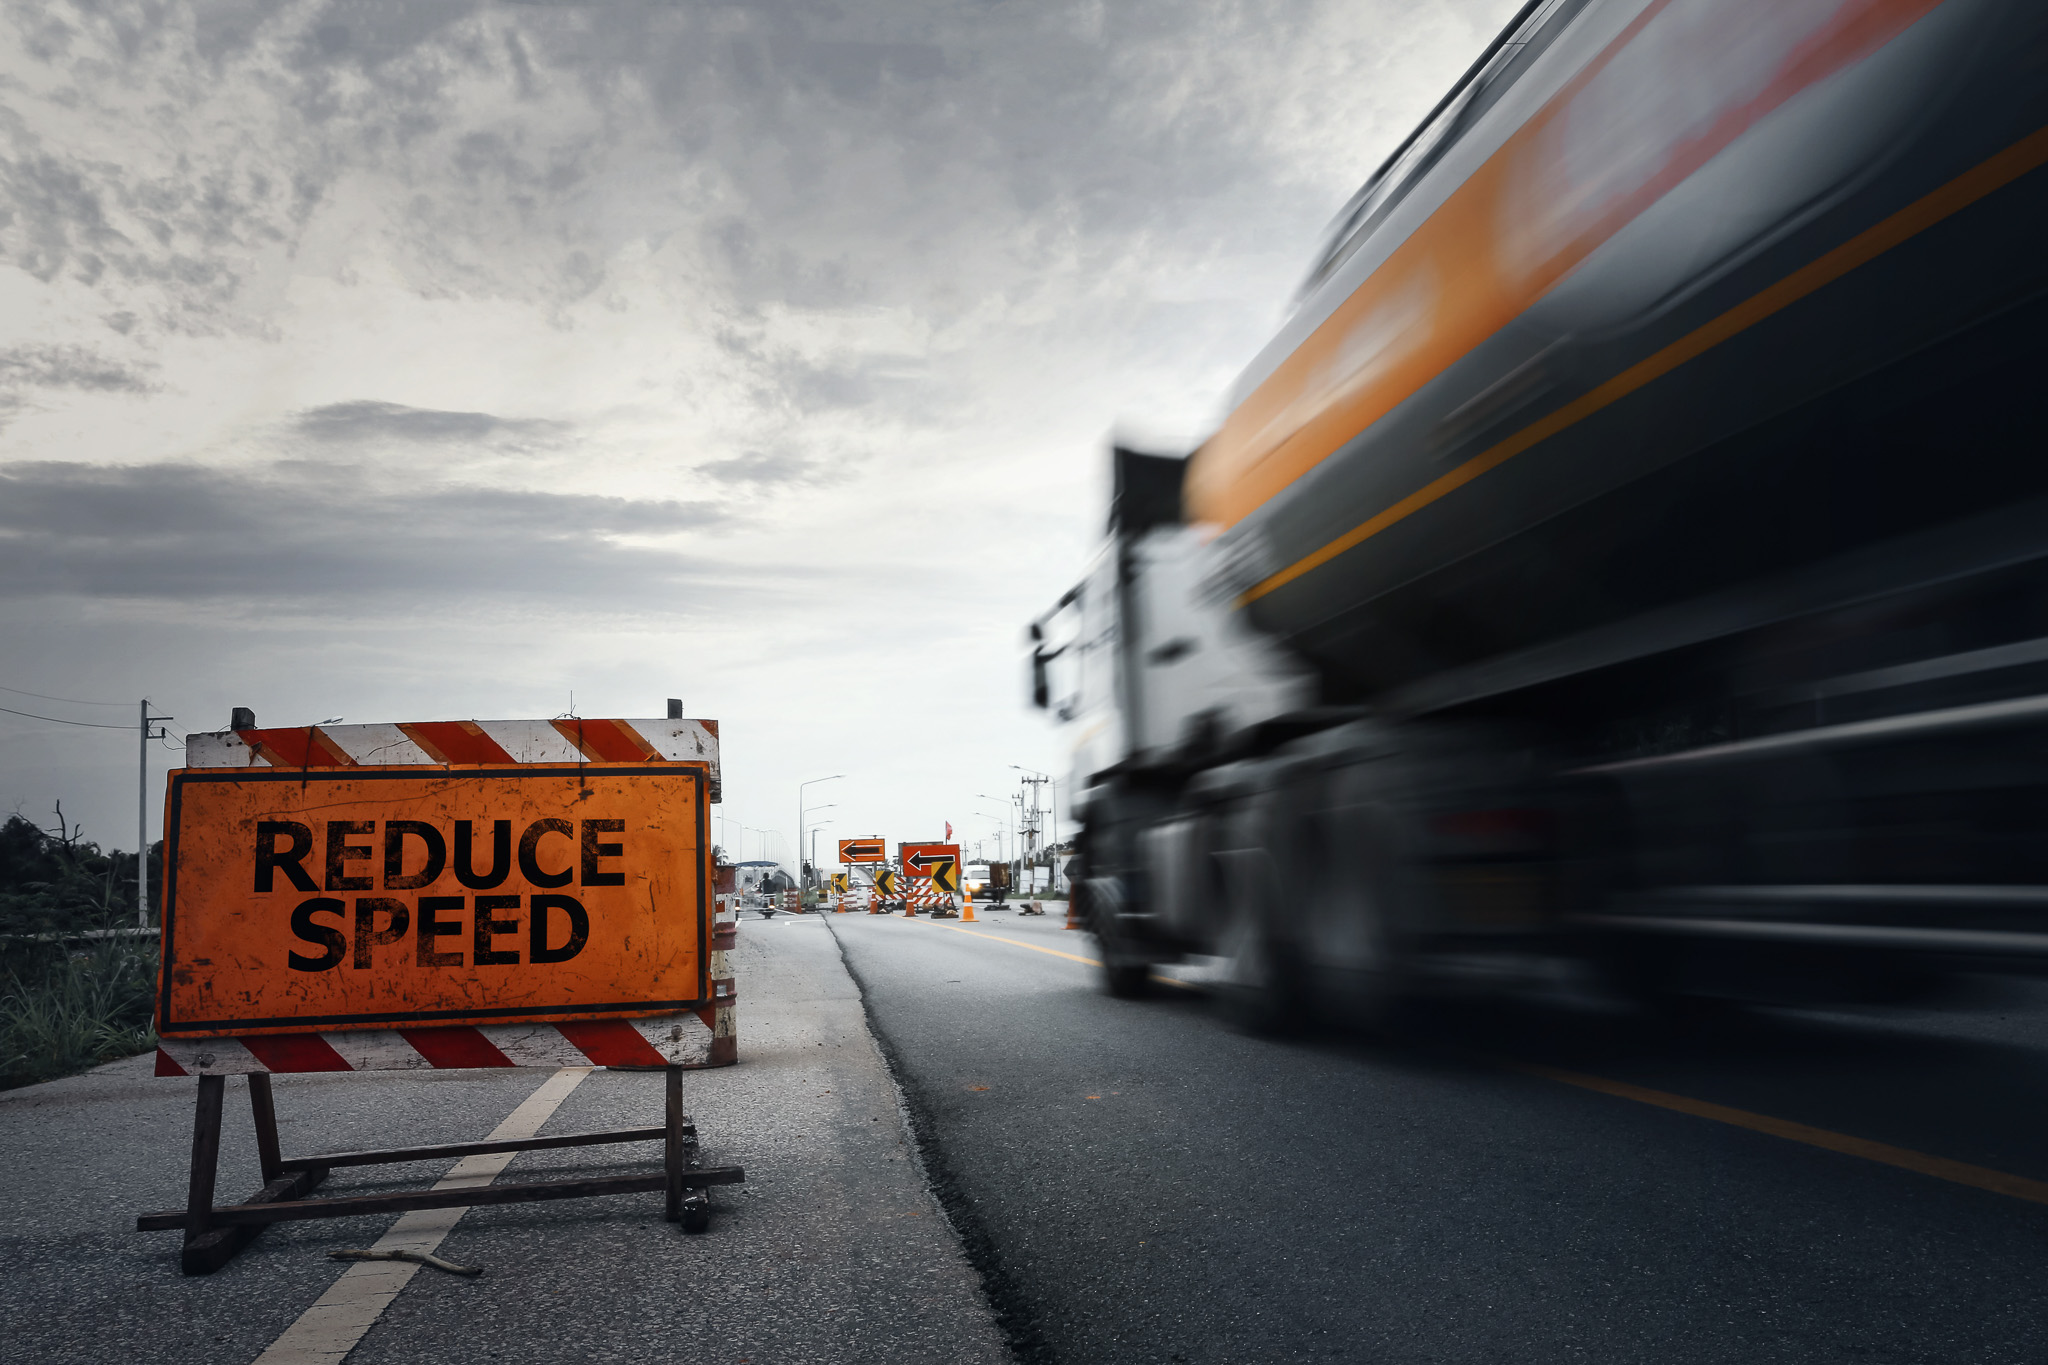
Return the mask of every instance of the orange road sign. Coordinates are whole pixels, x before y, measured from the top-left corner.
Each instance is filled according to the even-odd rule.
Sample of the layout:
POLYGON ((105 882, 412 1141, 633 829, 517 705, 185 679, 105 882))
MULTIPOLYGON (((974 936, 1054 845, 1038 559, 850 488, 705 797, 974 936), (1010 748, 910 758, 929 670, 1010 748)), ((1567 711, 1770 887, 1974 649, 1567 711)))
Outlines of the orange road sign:
POLYGON ((711 883, 704 764, 475 767, 470 769, 183 769, 169 777, 158 1031, 168 1037, 617 1018, 709 1007, 711 883))
POLYGON ((886 840, 880 837, 842 839, 838 841, 839 861, 842 865, 869 863, 880 863, 886 861, 886 840))
POLYGON ((959 845, 949 843, 928 843, 924 844, 903 844, 900 849, 900 860, 906 875, 920 879, 930 879, 939 863, 949 861, 957 867, 961 862, 959 845))

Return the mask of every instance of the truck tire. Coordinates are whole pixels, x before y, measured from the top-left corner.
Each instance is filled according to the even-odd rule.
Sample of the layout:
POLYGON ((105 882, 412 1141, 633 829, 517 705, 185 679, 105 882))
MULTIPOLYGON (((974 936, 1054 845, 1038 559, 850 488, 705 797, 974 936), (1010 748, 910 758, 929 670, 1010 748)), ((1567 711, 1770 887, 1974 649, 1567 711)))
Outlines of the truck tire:
POLYGON ((1079 900, 1077 908, 1082 923, 1096 939, 1103 968, 1105 989, 1111 996, 1122 999, 1142 998, 1149 994, 1151 963, 1119 929, 1116 919, 1126 900, 1119 879, 1083 877, 1075 881, 1071 894, 1079 900))

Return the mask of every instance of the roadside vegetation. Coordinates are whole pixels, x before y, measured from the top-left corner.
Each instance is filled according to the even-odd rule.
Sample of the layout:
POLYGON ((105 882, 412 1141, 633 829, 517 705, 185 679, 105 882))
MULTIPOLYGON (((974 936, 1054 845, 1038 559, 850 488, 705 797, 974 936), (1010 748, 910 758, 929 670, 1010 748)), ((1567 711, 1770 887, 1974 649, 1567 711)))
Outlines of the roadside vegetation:
MULTIPOLYGON (((135 928, 135 854, 102 850, 67 823, 59 807, 53 832, 17 814, 0 826, 0 1090, 67 1075, 154 1047, 153 997, 157 960, 157 939, 126 933, 135 928)), ((159 846, 152 849, 152 904, 155 900, 159 846)))

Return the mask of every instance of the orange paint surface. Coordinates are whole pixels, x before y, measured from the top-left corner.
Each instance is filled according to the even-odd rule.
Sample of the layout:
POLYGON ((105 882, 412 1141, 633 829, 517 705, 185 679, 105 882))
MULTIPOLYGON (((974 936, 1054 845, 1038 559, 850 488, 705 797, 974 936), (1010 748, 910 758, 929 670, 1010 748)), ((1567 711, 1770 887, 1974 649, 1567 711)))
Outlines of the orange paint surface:
POLYGON ((178 770, 170 774, 163 954, 158 1001, 158 1032, 175 1037, 451 1024, 540 1022, 660 1014, 707 1005, 710 880, 703 765, 664 764, 658 768, 527 766, 466 769, 178 770))
POLYGON ((1780 51, 1753 54, 1743 36, 1775 8, 1777 0, 1725 0, 1727 47, 1746 62, 1703 89, 1679 80, 1699 66, 1698 53, 1664 53, 1677 64, 1661 84, 1634 73, 1645 108, 1626 118, 1601 103, 1599 81, 1672 3, 1657 0, 1489 158, 1237 407, 1189 463, 1186 508, 1193 520, 1229 527, 1269 501, 1534 304, 1599 245, 1755 124, 1807 87, 1866 57, 1937 7, 1938 0, 1839 0, 1827 17, 1780 51), (1685 131, 1662 141, 1636 134, 1655 109, 1659 89, 1670 99, 1706 103, 1709 116, 1688 104, 1685 131), (1609 130, 1613 147, 1586 137, 1587 128, 1609 130), (1574 163, 1592 161, 1597 175, 1574 163))
POLYGON ((956 869, 961 866, 960 849, 957 843, 907 843, 900 846, 900 862, 906 876, 929 880, 940 859, 950 859, 956 869))
POLYGON ((863 838, 838 839, 838 860, 843 866, 861 863, 880 863, 886 861, 886 840, 879 836, 863 838))

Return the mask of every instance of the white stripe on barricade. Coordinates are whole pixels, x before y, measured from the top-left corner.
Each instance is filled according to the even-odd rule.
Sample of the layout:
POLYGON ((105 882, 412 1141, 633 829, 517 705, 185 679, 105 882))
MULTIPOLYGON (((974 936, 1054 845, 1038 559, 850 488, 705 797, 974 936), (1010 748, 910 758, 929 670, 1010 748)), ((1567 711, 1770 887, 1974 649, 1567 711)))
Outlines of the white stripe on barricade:
POLYGON ((713 980, 717 1002, 711 1009, 638 1019, 285 1034, 252 1034, 233 1037, 159 1040, 157 1075, 577 1066, 718 1066, 735 1061, 736 1029, 731 1010, 736 997, 730 977, 713 980))
POLYGON ((685 719, 575 719, 551 720, 510 720, 323 725, 189 734, 186 743, 187 768, 267 767, 332 769, 356 766, 426 766, 698 762, 708 765, 709 801, 721 800, 719 735, 716 721, 685 719))

